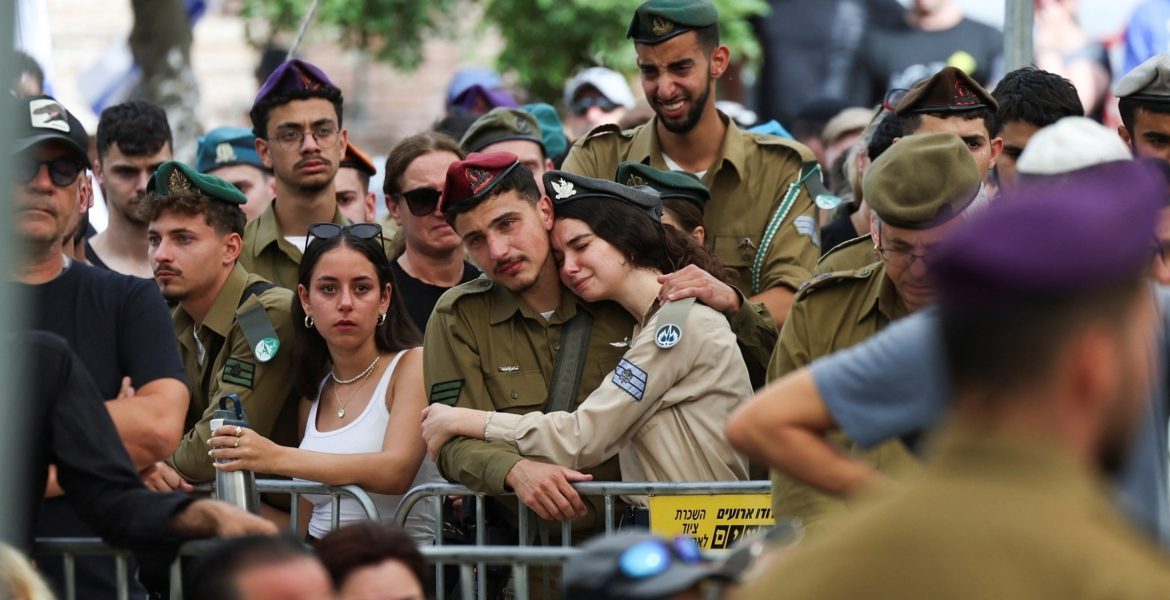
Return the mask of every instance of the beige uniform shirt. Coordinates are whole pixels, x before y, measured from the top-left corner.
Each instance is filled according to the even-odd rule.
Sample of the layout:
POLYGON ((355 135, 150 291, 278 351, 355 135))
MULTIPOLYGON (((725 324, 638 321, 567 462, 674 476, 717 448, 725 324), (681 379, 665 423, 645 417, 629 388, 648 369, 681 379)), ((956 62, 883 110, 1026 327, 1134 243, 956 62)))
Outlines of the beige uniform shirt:
POLYGON ((218 398, 231 392, 239 396, 251 429, 281 445, 297 445, 297 403, 291 376, 293 325, 289 316, 294 296, 290 290, 275 287, 239 302, 248 286, 265 280, 248 272, 237 263, 216 298, 197 333, 192 318, 179 307, 175 308, 172 317, 189 386, 190 401, 185 422, 186 432, 177 449, 167 462, 188 481, 199 482, 214 480, 215 471, 207 454, 211 415, 218 409, 218 398), (267 363, 258 360, 236 317, 257 304, 262 306, 280 341, 276 354, 267 363), (205 349, 204 361, 200 364, 196 334, 205 349), (215 345, 220 350, 213 354, 215 345))
POLYGON ((590 467, 618 454, 624 481, 718 481, 747 479, 747 462, 731 448, 724 432, 729 415, 742 400, 752 395, 747 369, 725 315, 697 302, 688 313, 677 345, 664 349, 655 343, 659 314, 656 304, 644 319, 647 325, 635 327, 629 347, 616 366, 574 412, 494 414, 485 431, 486 440, 512 443, 522 455, 575 468, 590 467))
POLYGON ((937 441, 936 452, 921 478, 859 510, 828 535, 794 550, 790 557, 749 584, 738 599, 768 599, 944 598, 952 600, 1014 599, 1170 598, 1170 561, 1119 515, 1100 476, 1036 439, 1021 440, 974 429, 949 430, 937 441))
MULTIPOLYGON (((807 148, 795 142, 774 136, 744 132, 720 112, 727 127, 719 157, 701 178, 712 194, 704 212, 704 225, 707 231, 706 244, 737 276, 736 287, 752 295, 779 286, 795 290, 807 279, 820 254, 815 207, 803 185, 797 186, 803 162, 816 160, 807 148), (769 224, 788 195, 795 195, 791 207, 768 238, 769 224), (766 246, 764 256, 757 262, 758 250, 766 246)), ((643 163, 664 170, 668 170, 657 138, 655 117, 648 124, 625 132, 612 125, 601 125, 576 142, 561 167, 566 171, 591 177, 612 180, 621 161, 628 160, 643 163)))
MULTIPOLYGON (((303 253, 285 238, 276 217, 275 209, 279 199, 272 202, 259 216, 246 224, 243 239, 244 243, 238 262, 250 273, 258 275, 280 287, 292 290, 297 290, 300 261, 303 253)), ((332 222, 339 225, 348 225, 349 221, 343 216, 339 209, 335 209, 332 222)))
MULTIPOLYGON (((768 381, 775 380, 821 357, 849 347, 871 337, 892 321, 907 315, 907 310, 886 274, 881 262, 852 271, 818 275, 797 294, 792 311, 784 325, 768 371, 768 381)), ((773 508, 776 519, 801 519, 807 537, 822 534, 826 526, 834 526, 839 513, 848 508, 845 501, 817 491, 781 473, 773 471, 773 508)), ((862 448, 837 431, 827 437, 854 457, 898 479, 916 470, 916 461, 900 441, 890 441, 868 450, 862 448)))

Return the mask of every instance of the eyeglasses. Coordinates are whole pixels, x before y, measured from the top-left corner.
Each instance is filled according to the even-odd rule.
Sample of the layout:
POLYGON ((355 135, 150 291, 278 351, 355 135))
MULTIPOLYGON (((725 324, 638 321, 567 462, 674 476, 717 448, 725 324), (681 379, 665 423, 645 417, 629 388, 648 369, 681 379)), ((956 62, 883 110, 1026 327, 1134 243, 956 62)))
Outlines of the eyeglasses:
MULTIPOLYGON (((298 150, 303 143, 306 133, 298 129, 286 128, 278 131, 274 137, 279 146, 286 151, 298 150)), ((330 148, 337 144, 339 131, 331 125, 323 125, 312 128, 309 133, 320 148, 325 149, 330 148)))
POLYGON ((878 247, 877 251, 888 265, 900 269, 908 269, 913 265, 915 261, 921 261, 925 267, 927 264, 927 254, 919 255, 904 251, 878 247))
POLYGON ((308 226, 308 236, 306 246, 316 240, 323 240, 347 234, 365 240, 379 239, 381 245, 385 246, 380 224, 362 223, 344 226, 333 223, 318 222, 308 226))
POLYGON ((891 111, 895 111, 898 105, 909 91, 909 89, 903 88, 893 88, 886 92, 882 105, 884 109, 891 111))
POLYGON ((702 562, 701 552, 695 540, 688 536, 679 536, 668 542, 658 539, 645 540, 637 543, 623 551, 619 558, 619 566, 622 574, 628 578, 637 580, 660 575, 668 570, 675 560, 690 564, 702 562))
POLYGON ((603 96, 592 96, 590 97, 583 97, 572 102, 570 108, 573 113, 579 116, 585 114, 591 107, 596 106, 604 112, 608 113, 618 108, 618 105, 607 98, 603 96))
POLYGON ((42 165, 46 165, 50 180, 56 187, 64 187, 72 184, 85 167, 70 158, 58 158, 50 161, 41 161, 33 159, 17 161, 15 176, 17 182, 26 184, 34 180, 37 176, 42 165))
POLYGON ((406 200, 408 208, 412 215, 419 217, 425 216, 434 213, 439 202, 442 192, 433 188, 419 188, 412 190, 396 194, 406 200))

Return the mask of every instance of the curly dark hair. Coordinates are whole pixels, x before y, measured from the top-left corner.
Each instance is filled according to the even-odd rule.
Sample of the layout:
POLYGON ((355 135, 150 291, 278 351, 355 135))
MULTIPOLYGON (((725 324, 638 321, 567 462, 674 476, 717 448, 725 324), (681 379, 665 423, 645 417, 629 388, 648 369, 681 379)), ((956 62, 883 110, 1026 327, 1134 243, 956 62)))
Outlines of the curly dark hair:
POLYGON ((99 159, 104 159, 110 147, 115 143, 123 154, 130 156, 140 156, 156 154, 169 144, 173 149, 173 136, 164 110, 160 107, 145 101, 134 100, 106 108, 101 113, 96 133, 97 147, 99 159))
POLYGON ((165 213, 174 213, 187 216, 203 215, 205 222, 220 235, 235 233, 242 236, 246 220, 245 214, 239 205, 223 202, 209 197, 203 194, 184 191, 165 195, 148 194, 143 201, 141 213, 148 222, 155 221, 165 213))
POLYGON ((577 219, 588 225, 596 235, 615 247, 631 265, 642 268, 655 269, 663 273, 674 272, 692 263, 729 285, 734 285, 733 274, 710 250, 700 245, 689 235, 655 220, 637 208, 621 200, 607 198, 594 200, 575 202, 555 207, 554 219, 577 219))
POLYGON ((1032 67, 1024 67, 1005 74, 992 93, 999 105, 997 118, 1000 123, 1012 121, 1023 121, 1037 127, 1046 127, 1067 116, 1084 116, 1084 110, 1074 84, 1059 75, 1032 67))

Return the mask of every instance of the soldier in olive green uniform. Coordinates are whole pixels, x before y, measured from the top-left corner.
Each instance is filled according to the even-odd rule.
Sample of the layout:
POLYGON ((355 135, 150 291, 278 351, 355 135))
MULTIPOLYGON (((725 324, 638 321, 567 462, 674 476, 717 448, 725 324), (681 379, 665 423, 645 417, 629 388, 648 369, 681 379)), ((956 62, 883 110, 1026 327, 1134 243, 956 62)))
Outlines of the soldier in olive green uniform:
POLYGON ((293 293, 248 272, 236 262, 245 218, 241 207, 247 198, 227 182, 212 175, 200 174, 173 160, 160 166, 150 182, 148 199, 150 258, 163 296, 179 303, 173 312, 174 327, 188 379, 190 401, 185 426, 187 431, 174 454, 165 463, 185 481, 195 483, 214 480, 214 468, 208 455, 209 423, 222 395, 237 394, 252 428, 266 437, 296 444, 297 405, 289 373, 292 351, 281 342, 291 340, 293 326, 289 317, 293 293))
POLYGON ((246 225, 240 263, 247 271, 260 275, 280 287, 296 290, 299 266, 309 224, 316 222, 332 222, 342 226, 349 223, 337 206, 333 181, 347 148, 347 133, 342 127, 342 98, 340 90, 316 66, 294 59, 281 64, 269 77, 258 92, 251 111, 257 149, 264 164, 274 170, 276 197, 264 212, 246 225))
MULTIPOLYGON (((976 163, 981 181, 986 182, 990 171, 1002 151, 1003 141, 998 135, 999 127, 996 117, 998 103, 987 91, 963 71, 954 67, 945 67, 933 76, 914 85, 897 104, 896 112, 902 123, 903 135, 946 132, 954 133, 963 139, 976 163)), ((837 271, 852 271, 874 263, 878 260, 871 243, 863 236, 834 247, 819 260, 814 269, 814 276, 837 271)), ((985 183, 976 204, 986 204, 991 189, 985 183)))
POLYGON ((1166 184, 1155 172, 1126 171, 1139 182, 1118 179, 1116 170, 1009 195, 955 230, 929 258, 938 293, 939 346, 951 393, 937 400, 951 405, 922 475, 859 510, 826 536, 794 551, 736 596, 744 599, 811 598, 826 600, 865 598, 1029 599, 1170 598, 1170 560, 1118 513, 1106 479, 1127 449, 1141 448, 1142 416, 1153 418, 1148 405, 1155 379, 1152 349, 1157 346, 1158 314, 1147 282, 1158 210, 1165 202, 1166 184))
MULTIPOLYGON (((820 357, 863 341, 891 322, 932 301, 925 275, 928 250, 961 220, 953 218, 969 206, 979 188, 979 173, 961 138, 946 133, 911 135, 896 143, 872 164, 862 185, 874 219, 870 248, 879 247, 883 258, 877 263, 854 270, 818 275, 802 288, 782 332, 767 373, 770 382, 820 357)), ((773 471, 773 504, 777 519, 800 518, 809 533, 819 533, 834 514, 844 508, 844 502, 814 490, 786 476, 773 471)), ((891 441, 867 452, 853 445, 843 434, 834 434, 833 440, 886 474, 897 476, 912 468, 913 462, 900 441, 891 441)))
POLYGON ((561 167, 566 171, 601 179, 611 178, 619 163, 625 160, 647 164, 661 170, 686 170, 700 177, 712 197, 705 210, 706 245, 737 274, 736 286, 767 304, 777 322, 784 320, 794 292, 807 278, 820 253, 815 206, 811 198, 824 190, 815 158, 803 145, 777 137, 744 132, 715 108, 714 83, 726 67, 729 55, 726 47, 718 45, 717 12, 709 1, 651 0, 638 7, 626 36, 634 38, 643 75, 643 89, 657 115, 646 125, 626 132, 613 125, 602 125, 579 139, 561 167), (687 75, 676 75, 668 66, 688 59, 696 63, 687 75))

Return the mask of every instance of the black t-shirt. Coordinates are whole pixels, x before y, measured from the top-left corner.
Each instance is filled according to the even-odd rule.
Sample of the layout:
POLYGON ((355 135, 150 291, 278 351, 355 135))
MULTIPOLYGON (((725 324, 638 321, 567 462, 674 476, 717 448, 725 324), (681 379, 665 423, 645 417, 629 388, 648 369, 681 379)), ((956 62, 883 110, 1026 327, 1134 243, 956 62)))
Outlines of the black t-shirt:
POLYGON ((74 262, 56 279, 41 285, 21 285, 29 295, 33 315, 30 328, 54 333, 66 339, 91 375, 104 399, 109 400, 117 396, 123 376, 129 376, 135 389, 159 378, 174 378, 184 382, 186 378, 170 315, 156 284, 152 281, 74 262))
MULTIPOLYGON (((60 335, 78 356, 96 385, 101 401, 117 398, 123 376, 129 376, 135 390, 159 378, 173 378, 186 383, 186 378, 171 320, 164 301, 154 282, 74 262, 56 279, 41 285, 18 285, 28 296, 32 313, 30 328, 60 335)), ((37 522, 36 536, 94 536, 95 532, 65 498, 45 500, 37 522)), ((93 598, 114 597, 113 560, 109 558, 86 558, 77 560, 77 582, 80 597, 93 598)), ((59 562, 45 560, 41 566, 50 579, 60 581, 59 562)), ((143 591, 132 579, 132 592, 143 591)))
POLYGON ((97 254, 91 244, 89 239, 87 239, 84 246, 86 260, 89 264, 91 266, 106 270, 111 270, 97 254))
POLYGON ((915 82, 932 76, 946 66, 957 66, 989 90, 1002 75, 1003 35, 994 28, 965 18, 952 29, 930 32, 908 28, 893 30, 874 29, 869 32, 863 43, 861 52, 863 77, 871 87, 872 99, 876 102, 881 100, 887 90, 895 88, 910 88, 915 82))
MULTIPOLYGON (((450 289, 426 283, 412 277, 399 265, 397 260, 390 260, 395 290, 406 303, 406 307, 411 319, 416 325, 420 333, 425 333, 426 326, 435 305, 444 292, 450 289)), ((480 270, 469 262, 464 261, 464 269, 460 283, 465 283, 474 279, 480 275, 480 270)))

